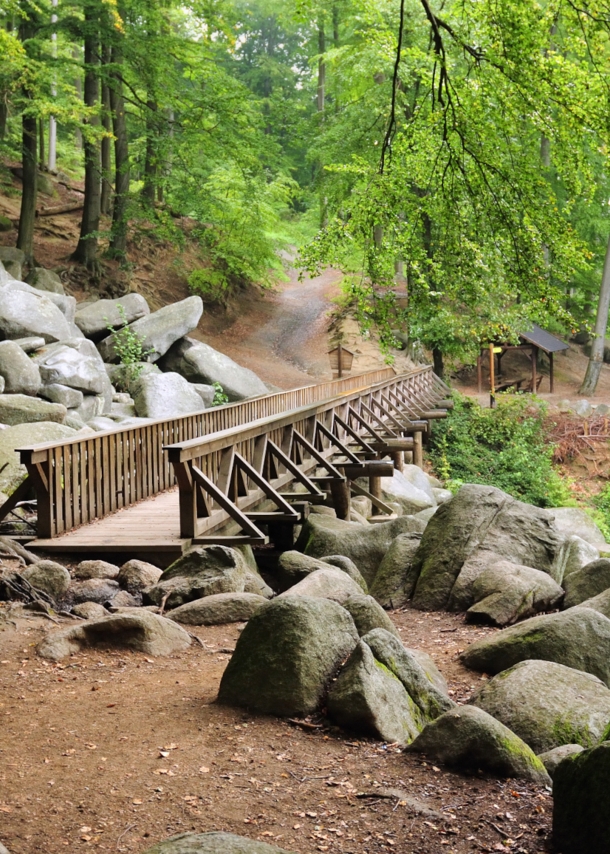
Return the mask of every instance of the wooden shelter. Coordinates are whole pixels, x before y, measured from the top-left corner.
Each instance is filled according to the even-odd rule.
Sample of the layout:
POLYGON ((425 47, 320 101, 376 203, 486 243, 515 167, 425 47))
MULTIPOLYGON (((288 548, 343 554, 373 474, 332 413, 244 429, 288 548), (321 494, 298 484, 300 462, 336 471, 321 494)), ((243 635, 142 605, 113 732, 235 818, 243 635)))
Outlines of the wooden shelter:
POLYGON ((504 343, 490 342, 488 349, 483 347, 477 360, 478 378, 478 390, 480 394, 483 390, 482 369, 484 352, 488 351, 489 361, 490 387, 490 400, 493 407, 496 392, 513 388, 524 391, 534 392, 539 389, 543 374, 538 373, 537 366, 539 352, 544 352, 549 359, 549 371, 550 393, 554 393, 554 353, 568 349, 568 345, 534 323, 531 328, 519 335, 519 345, 511 345, 504 343), (523 351, 531 361, 531 378, 525 377, 508 378, 502 375, 502 358, 508 351, 523 351))

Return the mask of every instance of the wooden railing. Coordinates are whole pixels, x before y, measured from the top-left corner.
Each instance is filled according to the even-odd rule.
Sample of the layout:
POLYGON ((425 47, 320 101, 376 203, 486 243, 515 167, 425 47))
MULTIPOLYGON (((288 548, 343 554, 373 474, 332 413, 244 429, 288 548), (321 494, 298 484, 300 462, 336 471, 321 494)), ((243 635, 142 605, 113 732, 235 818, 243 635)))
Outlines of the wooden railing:
MULTIPOLYGON (((150 421, 146 424, 101 432, 94 436, 74 438, 19 448, 21 461, 27 468, 29 477, 2 508, 7 511, 34 486, 38 501, 38 537, 48 539, 171 488, 176 483, 173 469, 162 446, 221 432, 254 421, 391 380, 395 377, 394 369, 386 368, 367 373, 268 395, 171 419, 150 421)), ((425 374, 430 369, 422 369, 413 375, 425 374)))
POLYGON ((301 520, 291 502, 326 500, 321 484, 330 490, 339 518, 348 518, 350 490, 366 494, 378 508, 392 512, 381 500, 380 475, 392 474, 393 468, 382 463, 382 457, 401 455, 407 449, 415 450, 431 418, 444 416, 447 411, 436 408, 447 395, 447 388, 428 368, 420 371, 387 379, 368 388, 345 393, 339 397, 304 406, 283 414, 260 419, 219 433, 171 444, 166 447, 177 476, 180 493, 180 536, 199 544, 215 542, 265 542, 268 538, 260 526, 295 525, 301 520), (214 532, 229 521, 237 523, 239 531, 223 536, 214 532), (370 493, 352 482, 363 476, 369 478, 370 493), (252 509, 267 498, 274 508, 256 512, 252 509), (300 493, 284 491, 295 482, 300 483, 300 493))

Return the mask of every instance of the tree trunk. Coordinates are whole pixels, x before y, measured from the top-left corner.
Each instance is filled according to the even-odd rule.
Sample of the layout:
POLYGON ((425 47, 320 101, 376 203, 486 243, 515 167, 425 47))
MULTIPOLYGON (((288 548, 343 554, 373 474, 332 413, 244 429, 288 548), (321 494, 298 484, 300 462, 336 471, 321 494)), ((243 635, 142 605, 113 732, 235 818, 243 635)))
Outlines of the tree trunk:
POLYGON ((22 195, 17 243, 17 247, 25 253, 26 264, 33 265, 33 242, 37 197, 37 147, 38 123, 35 117, 24 114, 22 118, 22 195))
POLYGON ((8 117, 8 105, 5 101, 0 101, 0 141, 4 140, 6 136, 8 117))
POLYGON ((319 52, 318 67, 317 96, 317 108, 318 112, 323 113, 325 106, 326 69, 324 57, 326 49, 326 44, 324 22, 324 18, 320 17, 318 23, 318 54, 319 52))
POLYGON ((585 376, 579 394, 594 395, 602 368, 606 330, 610 305, 610 237, 607 246, 599 297, 595 327, 590 357, 585 376))
POLYGON ((121 47, 115 46, 112 50, 112 67, 109 90, 111 111, 113 122, 115 161, 115 192, 113 212, 112 232, 110 242, 110 253, 118 257, 124 258, 126 253, 127 235, 127 209, 130 184, 129 151, 121 70, 123 57, 121 47))
POLYGON ((40 171, 43 171, 45 167, 45 143, 44 126, 44 122, 41 118, 39 121, 39 150, 38 154, 39 164, 40 171))
MULTIPOLYGON (((101 214, 106 215, 110 214, 112 189, 111 178, 111 143, 112 123, 110 101, 110 90, 105 77, 102 83, 102 124, 106 133, 101 142, 101 165, 102 175, 100 208, 101 214)), ((110 62, 110 47, 105 45, 102 49, 102 64, 105 69, 110 62)))
MULTIPOLYGON (((83 139, 85 160, 84 204, 79 241, 76 249, 72 256, 73 260, 85 264, 90 270, 95 271, 97 263, 97 232, 99 228, 101 192, 101 166, 99 141, 83 139)), ((90 6, 85 5, 85 23, 88 31, 84 41, 85 80, 84 82, 84 102, 87 107, 99 108, 98 51, 98 38, 95 32, 97 22, 90 6)), ((99 117, 94 115, 86 121, 92 126, 99 125, 99 117)))
POLYGON ((149 206, 153 207, 155 199, 157 180, 156 132, 156 117, 157 105, 155 99, 148 99, 147 104, 146 137, 146 148, 144 172, 144 181, 141 193, 141 197, 149 206))
POLYGON ((444 364, 443 355, 442 351, 438 348, 433 348, 432 352, 433 356, 433 364, 434 372, 439 378, 443 379, 444 375, 444 364))

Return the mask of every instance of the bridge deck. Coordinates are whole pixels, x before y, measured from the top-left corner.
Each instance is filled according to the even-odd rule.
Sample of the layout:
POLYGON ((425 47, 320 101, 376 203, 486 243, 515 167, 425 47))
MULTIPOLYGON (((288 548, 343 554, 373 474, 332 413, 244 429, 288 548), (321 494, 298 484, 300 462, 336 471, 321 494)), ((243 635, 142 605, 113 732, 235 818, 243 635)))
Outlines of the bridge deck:
POLYGON ((163 555, 162 562, 168 563, 181 555, 190 541, 179 536, 179 490, 175 488, 120 510, 101 519, 95 520, 51 539, 37 539, 28 543, 28 549, 60 554, 81 554, 85 557, 94 554, 126 554, 143 559, 163 555))

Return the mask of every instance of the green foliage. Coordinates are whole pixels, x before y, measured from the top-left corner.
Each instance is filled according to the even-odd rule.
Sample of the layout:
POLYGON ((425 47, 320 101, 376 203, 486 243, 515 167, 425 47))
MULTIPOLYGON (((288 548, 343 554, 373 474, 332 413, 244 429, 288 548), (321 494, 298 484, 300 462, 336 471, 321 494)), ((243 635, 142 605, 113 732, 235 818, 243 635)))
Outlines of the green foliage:
POLYGON ((118 329, 108 322, 106 328, 112 333, 115 352, 119 358, 120 368, 119 375, 115 383, 121 390, 128 391, 130 386, 141 374, 143 363, 152 351, 144 349, 143 345, 144 337, 135 332, 129 325, 124 307, 118 303, 118 310, 123 326, 118 329))
POLYGON ((606 542, 610 542, 610 484, 606 484, 605 488, 594 498, 594 507, 589 511, 592 517, 604 535, 606 542))
POLYGON ((214 407, 223 405, 229 402, 229 399, 224 390, 222 386, 219 382, 214 382, 213 387, 215 392, 213 397, 212 406, 214 407))
POLYGON ((484 409, 473 399, 454 394, 455 405, 448 418, 434 424, 430 454, 436 473, 454 489, 466 482, 494 485, 520 500, 543 507, 561 506, 570 500, 569 490, 551 465, 552 447, 547 443, 545 425, 545 407, 540 401, 524 395, 500 394, 495 409, 484 409))

